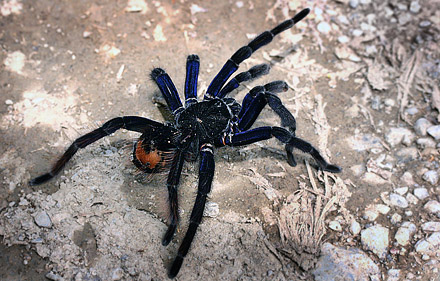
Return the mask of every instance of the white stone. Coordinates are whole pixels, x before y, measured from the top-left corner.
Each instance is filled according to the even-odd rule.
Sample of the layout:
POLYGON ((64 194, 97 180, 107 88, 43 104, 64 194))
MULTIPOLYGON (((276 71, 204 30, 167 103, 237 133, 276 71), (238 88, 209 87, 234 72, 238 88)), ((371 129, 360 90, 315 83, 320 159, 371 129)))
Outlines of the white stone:
POLYGON ((422 179, 428 182, 433 185, 436 185, 439 179, 439 176, 437 172, 438 171, 430 170, 423 174, 422 179))
POLYGON ((433 222, 427 222, 422 224, 421 227, 423 231, 428 232, 426 231, 433 232, 439 232, 440 230, 440 222, 435 222, 431 221, 433 222))
POLYGON ((361 238, 362 244, 364 248, 371 251, 375 254, 381 259, 384 259, 386 256, 387 250, 389 243, 389 229, 380 225, 375 225, 361 231, 361 238))
POLYGON ((414 205, 418 203, 418 201, 417 197, 410 193, 409 193, 406 195, 406 199, 409 203, 414 205))
POLYGON ((422 200, 428 197, 429 195, 428 191, 427 189, 423 187, 418 187, 420 188, 415 188, 414 190, 414 194, 418 199, 422 200))
POLYGON ((401 215, 397 214, 398 213, 394 213, 391 217, 391 222, 392 224, 396 224, 402 220, 402 219, 401 215))
POLYGON ((440 246, 440 232, 435 232, 432 234, 427 238, 418 241, 415 246, 415 250, 420 253, 430 255, 438 253, 438 250, 440 246))
POLYGON ((430 200, 424 205, 424 209, 425 209, 431 213, 440 213, 440 203, 438 201, 434 200, 430 200))
POLYGON ((410 4, 410 11, 413 13, 419 13, 419 12, 421 8, 421 6, 418 1, 412 1, 410 4))
POLYGON ((324 22, 320 22, 317 27, 318 31, 322 33, 329 33, 331 31, 331 27, 328 23, 323 21, 324 22))
POLYGON ((329 228, 335 231, 336 231, 340 232, 342 229, 342 228, 339 222, 337 221, 331 221, 329 224, 329 228))
POLYGON ((399 245, 404 246, 408 245, 410 242, 411 237, 416 231, 417 230, 415 225, 412 223, 408 222, 404 222, 400 228, 397 231, 395 235, 395 239, 399 245))
POLYGON ((361 229, 361 227, 359 223, 355 220, 353 220, 350 226, 350 232, 354 235, 358 235, 360 233, 361 229))
POLYGON ((436 146, 436 142, 431 138, 425 137, 427 138, 421 138, 417 139, 416 143, 422 148, 435 148, 436 146))
POLYGON ((406 208, 408 207, 408 203, 406 199, 402 196, 398 194, 394 193, 392 193, 389 198, 390 202, 391 205, 396 206, 402 208, 406 208))
POLYGON ((396 193, 400 195, 402 195, 406 194, 407 190, 408 192, 408 187, 399 187, 401 188, 397 188, 393 191, 396 193))
POLYGON ((401 270, 399 269, 389 269, 387 273, 388 275, 387 281, 398 281, 400 280, 400 276, 401 270))
POLYGON ((437 126, 432 126, 427 129, 427 133, 433 137, 437 140, 439 140, 440 138, 440 125, 435 125, 437 126))

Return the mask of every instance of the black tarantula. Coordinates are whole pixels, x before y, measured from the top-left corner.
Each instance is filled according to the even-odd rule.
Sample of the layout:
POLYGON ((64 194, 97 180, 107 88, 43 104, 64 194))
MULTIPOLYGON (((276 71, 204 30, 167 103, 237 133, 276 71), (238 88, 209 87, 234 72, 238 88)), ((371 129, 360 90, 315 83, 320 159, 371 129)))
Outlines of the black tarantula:
POLYGON ((122 128, 142 134, 134 145, 131 161, 143 172, 152 173, 169 170, 167 181, 170 215, 168 228, 163 238, 162 245, 168 245, 174 236, 179 219, 177 189, 184 161, 195 161, 199 156, 199 179, 197 196, 190 218, 189 226, 170 269, 168 277, 172 278, 177 275, 187 254, 198 227, 201 222, 207 196, 210 191, 214 174, 214 147, 246 145, 275 137, 284 144, 288 163, 292 166, 297 166, 292 152, 295 148, 311 155, 315 160, 319 168, 325 171, 336 173, 341 171, 340 167, 327 163, 317 150, 309 143, 295 136, 296 124, 295 118, 274 94, 289 89, 284 81, 276 81, 254 88, 245 96, 241 105, 235 99, 225 96, 244 82, 268 73, 269 65, 265 64, 257 65, 227 81, 238 68, 240 63, 247 59, 259 48, 270 43, 275 36, 291 27, 306 16, 310 10, 304 9, 292 18, 283 22, 271 30, 264 32, 234 53, 211 82, 201 102, 197 98, 197 84, 199 69, 199 58, 196 54, 188 56, 186 65, 185 98, 185 105, 183 106, 176 88, 167 73, 161 68, 154 68, 150 76, 156 83, 174 117, 174 123, 162 124, 143 117, 133 116, 116 117, 107 122, 99 128, 75 140, 49 172, 31 180, 30 185, 41 184, 55 177, 78 150, 122 128), (281 127, 267 126, 250 129, 256 119, 267 104, 281 118, 281 127))

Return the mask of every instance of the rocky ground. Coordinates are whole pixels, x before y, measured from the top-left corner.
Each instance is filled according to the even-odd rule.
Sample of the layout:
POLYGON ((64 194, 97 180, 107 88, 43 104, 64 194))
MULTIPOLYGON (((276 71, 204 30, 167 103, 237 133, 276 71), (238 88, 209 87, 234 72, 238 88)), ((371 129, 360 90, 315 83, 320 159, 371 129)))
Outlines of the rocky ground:
MULTIPOLYGON (((166 194, 163 175, 148 178, 138 172, 129 161, 130 147, 137 134, 122 130, 78 152, 59 177, 42 186, 30 187, 26 182, 45 171, 72 141, 116 115, 138 115, 161 121, 163 117, 152 101, 159 91, 149 77, 150 70, 159 66, 169 72, 179 90, 183 88, 186 56, 195 52, 201 59, 199 96, 206 90, 211 79, 233 52, 263 31, 270 28, 306 6, 311 8, 311 14, 290 31, 285 32, 241 65, 240 71, 259 63, 271 63, 271 73, 231 94, 240 101, 253 86, 281 79, 288 83, 290 89, 279 96, 298 121, 297 135, 313 143, 330 162, 340 165, 344 171, 336 175, 316 171, 312 159, 298 152, 298 167, 289 167, 282 145, 274 140, 237 148, 216 149, 216 173, 205 217, 177 280, 440 280, 440 189, 439 185, 440 95, 440 52, 439 48, 440 2, 427 0, 399 1, 344 0, 324 1, 224 1, 210 2, 125 0, 121 1, 35 1, 3 0, 0 4, 1 81, 0 110, 0 238, 0 280, 163 280, 183 236, 196 191, 198 166, 189 164, 184 167, 180 190, 182 223, 174 241, 166 248, 160 244, 166 228, 166 194)), ((256 122, 256 126, 279 124, 279 119, 267 108, 256 122)))

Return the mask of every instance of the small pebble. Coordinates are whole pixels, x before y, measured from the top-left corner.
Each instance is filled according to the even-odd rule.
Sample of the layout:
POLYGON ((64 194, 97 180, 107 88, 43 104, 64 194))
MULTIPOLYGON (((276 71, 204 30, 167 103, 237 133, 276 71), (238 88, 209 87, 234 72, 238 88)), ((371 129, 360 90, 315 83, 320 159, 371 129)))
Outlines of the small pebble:
POLYGON ((41 211, 37 213, 34 218, 35 222, 38 226, 43 227, 49 228, 53 225, 52 224, 51 220, 48 214, 44 211, 41 211))
POLYGON ((119 268, 114 269, 112 273, 112 280, 116 280, 114 281, 121 280, 124 276, 124 272, 122 268, 118 267, 119 268))
POLYGON ((430 121, 425 118, 420 118, 415 122, 414 127, 414 129, 417 135, 424 136, 426 136, 428 128, 432 127, 433 125, 430 121))
POLYGON ((7 99, 6 101, 5 99, 5 104, 8 105, 12 105, 13 103, 13 101, 9 99, 7 99))
POLYGON ((418 1, 412 1, 410 5, 410 8, 409 8, 411 12, 416 14, 417 13, 420 11, 421 7, 418 1))
POLYGON ((415 147, 404 147, 406 148, 402 148, 396 151, 395 155, 399 164, 403 163, 407 163, 417 159, 419 155, 419 152, 417 148, 415 147))
POLYGON ((206 217, 217 217, 219 214, 219 206, 217 203, 209 201, 210 202, 207 202, 205 207, 203 215, 206 217))
POLYGON ((359 29, 355 29, 352 31, 352 35, 356 37, 358 37, 362 36, 363 32, 363 31, 359 29))
POLYGON ((408 245, 410 242, 411 236, 415 233, 417 229, 415 225, 413 224, 414 223, 404 222, 400 228, 397 231, 395 235, 395 239, 399 245, 404 246, 408 245))
POLYGON ((401 127, 390 128, 386 135, 385 136, 386 141, 392 146, 395 146, 401 143, 405 136, 409 137, 410 138, 414 138, 413 133, 409 129, 401 127))
POLYGON ((439 176, 437 172, 438 171, 430 170, 423 174, 422 179, 428 182, 433 185, 436 185, 439 179, 439 176))
POLYGON ((343 44, 348 43, 350 40, 350 38, 344 35, 338 37, 338 41, 343 44))
POLYGON ((440 246, 440 232, 435 232, 427 238, 426 239, 422 239, 417 242, 415 246, 415 250, 420 253, 423 254, 429 255, 435 253, 437 253, 440 246))
POLYGON ((407 193, 408 189, 408 187, 399 187, 401 188, 397 188, 393 191, 396 193, 400 195, 403 195, 407 193))
POLYGON ((417 196, 416 198, 413 194, 409 193, 406 196, 406 200, 411 204, 416 205, 418 202, 417 196))
POLYGON ((421 225, 422 230, 426 232, 439 232, 440 230, 440 222, 426 222, 421 225))
POLYGON ((431 213, 440 213, 440 203, 438 201, 434 200, 430 200, 424 205, 424 209, 431 213))
POLYGON ((359 3, 359 0, 350 0, 349 2, 349 6, 354 9, 358 7, 359 3))
POLYGON ((381 259, 386 259, 387 250, 389 243, 389 229, 380 225, 375 225, 361 231, 361 240, 362 244, 366 249, 371 251, 375 254, 381 259))
POLYGON ((405 111, 406 113, 410 115, 414 115, 418 113, 419 112, 417 108, 415 107, 409 107, 411 108, 407 108, 405 111))
POLYGON ((408 203, 406 199, 402 196, 398 194, 394 193, 392 193, 389 198, 390 202, 391 205, 396 206, 400 208, 406 208, 408 207, 408 203))
POLYGON ((360 233, 361 229, 361 227, 359 223, 355 220, 353 220, 350 226, 350 232, 354 235, 358 235, 360 233))
POLYGON ((431 23, 429 20, 423 20, 425 21, 421 21, 419 25, 419 27, 423 28, 428 27, 432 24, 431 23))
POLYGON ((411 21, 412 19, 410 14, 408 13, 403 13, 399 15, 398 20, 400 25, 405 25, 411 21))
POLYGON ((347 25, 351 24, 350 23, 348 19, 345 15, 341 15, 339 16, 338 17, 338 21, 343 24, 347 25))
POLYGON ((418 138, 416 142, 420 147, 424 149, 425 148, 435 148, 436 146, 436 142, 431 138, 418 138))
POLYGON ((399 281, 400 279, 401 270, 399 269, 389 269, 387 273, 388 275, 387 281, 399 281))
POLYGON ((337 221, 331 221, 329 224, 329 228, 336 231, 340 232, 342 229, 342 228, 339 222, 337 221))
POLYGON ((427 129, 427 133, 433 137, 437 140, 439 140, 440 138, 440 125, 434 125, 436 126, 432 126, 427 129))
POLYGON ((418 187, 420 188, 415 188, 414 190, 414 194, 418 199, 422 200, 428 197, 429 195, 428 191, 427 189, 423 187, 418 187))
POLYGON ((323 21, 324 22, 320 22, 317 27, 318 31, 322 33, 329 33, 331 31, 331 27, 328 23, 323 21))
POLYGON ((396 224, 400 222, 402 219, 401 215, 400 215, 396 213, 394 213, 391 217, 391 222, 392 224, 396 224))
POLYGON ((401 176, 401 180, 403 184, 410 186, 414 185, 415 183, 413 179, 413 177, 411 173, 407 171, 401 176))

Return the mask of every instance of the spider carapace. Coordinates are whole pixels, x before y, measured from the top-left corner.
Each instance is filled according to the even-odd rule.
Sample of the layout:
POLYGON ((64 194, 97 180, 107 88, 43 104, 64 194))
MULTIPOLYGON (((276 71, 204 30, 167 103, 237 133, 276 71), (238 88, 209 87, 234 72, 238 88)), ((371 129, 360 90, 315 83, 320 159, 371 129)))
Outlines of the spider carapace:
POLYGON ((141 170, 149 174, 168 170, 167 184, 170 215, 168 228, 162 240, 162 245, 168 245, 173 239, 179 219, 177 190, 184 162, 199 159, 199 180, 197 196, 191 213, 189 226, 168 274, 171 279, 177 275, 188 252, 202 218, 207 196, 210 192, 215 169, 214 152, 215 147, 246 145, 274 137, 284 143, 288 163, 292 166, 297 166, 292 150, 297 149, 311 155, 320 170, 336 173, 341 171, 340 167, 328 163, 313 146, 295 135, 296 123, 294 116, 288 111, 276 94, 288 90, 287 84, 282 81, 275 81, 262 86, 257 86, 250 90, 240 104, 233 98, 227 96, 242 83, 259 77, 268 73, 270 68, 268 64, 257 65, 230 78, 242 62, 263 46, 269 44, 276 35, 290 28, 309 14, 309 9, 304 9, 292 18, 283 22, 274 28, 259 35, 248 44, 235 52, 211 82, 201 102, 197 97, 197 85, 200 62, 198 55, 189 55, 187 59, 184 91, 185 103, 182 104, 179 94, 171 79, 163 69, 154 68, 150 76, 159 88, 174 119, 172 123, 163 124, 146 118, 135 116, 116 117, 105 123, 99 128, 75 140, 48 173, 42 175, 30 181, 31 186, 43 183, 57 175, 78 150, 122 128, 141 133, 139 140, 135 142, 132 154, 132 161, 141 170), (281 126, 267 126, 252 128, 255 121, 267 104, 281 119, 281 126))

